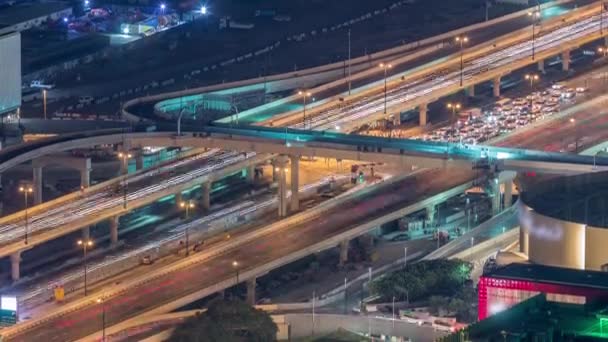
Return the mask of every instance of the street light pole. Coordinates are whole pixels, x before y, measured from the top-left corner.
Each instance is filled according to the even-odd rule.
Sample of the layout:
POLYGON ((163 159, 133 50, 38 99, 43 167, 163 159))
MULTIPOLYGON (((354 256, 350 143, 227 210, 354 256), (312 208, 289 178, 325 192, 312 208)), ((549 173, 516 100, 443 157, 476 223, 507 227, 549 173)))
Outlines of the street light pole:
POLYGON ((123 208, 127 210, 127 203, 128 183, 128 163, 129 159, 133 156, 129 153, 126 153, 120 152, 118 156, 121 160, 123 167, 123 208))
POLYGON ((392 326, 394 332, 395 326, 395 296, 393 296, 392 299, 392 326))
POLYGON ((25 227, 24 242, 27 246, 28 242, 28 226, 29 222, 28 213, 28 209, 29 205, 28 200, 28 194, 32 193, 34 191, 33 190, 32 186, 21 186, 18 191, 24 194, 25 210, 24 215, 25 223, 25 227))
POLYGON ((348 94, 350 97, 351 93, 351 31, 349 28, 348 33, 348 94))
POLYGON ((535 38, 536 36, 535 31, 535 27, 540 19, 540 11, 537 10, 528 12, 528 16, 532 18, 532 60, 535 60, 535 38))
MULTIPOLYGON (((180 208, 185 208, 185 213, 186 215, 185 220, 187 221, 189 217, 189 210, 194 208, 195 206, 191 199, 190 201, 185 202, 183 200, 180 204, 180 208)), ((190 224, 186 223, 185 234, 185 238, 186 244, 185 242, 186 252, 186 257, 189 256, 189 225, 190 224)))
POLYGON ((572 118, 570 118, 569 121, 574 125, 575 131, 575 153, 578 153, 578 127, 576 119, 572 118))
POLYGON ((455 120, 456 112, 461 108, 461 104, 459 103, 447 103, 447 108, 451 110, 452 114, 451 121, 452 119, 453 125, 455 125, 455 120))
POLYGON ((43 108, 44 118, 46 121, 47 117, 47 90, 45 89, 42 90, 43 96, 43 108))
POLYGON ((464 36, 457 36, 455 39, 456 42, 460 44, 460 85, 462 88, 463 84, 463 70, 464 66, 463 59, 463 50, 464 44, 468 42, 468 37, 464 36))
POLYGON ((388 113, 387 112, 387 70, 393 67, 392 66, 391 64, 380 63, 380 68, 383 68, 384 72, 384 114, 388 113))
POLYGON ((106 313, 105 302, 102 298, 98 298, 96 302, 102 305, 102 338, 101 342, 106 342, 106 331, 105 333, 106 326, 106 313))
POLYGON ((239 264, 237 260, 233 261, 232 265, 235 269, 236 271, 236 281, 235 285, 238 285, 239 283, 239 264))
POLYGON ((299 91, 298 94, 302 96, 303 104, 303 125, 304 131, 306 128, 306 107, 307 101, 306 103, 306 98, 311 96, 311 93, 309 92, 303 91, 299 91))
POLYGON ((88 248, 93 246, 93 241, 91 240, 78 240, 77 244, 83 248, 83 254, 84 274, 84 296, 87 296, 87 254, 88 248))

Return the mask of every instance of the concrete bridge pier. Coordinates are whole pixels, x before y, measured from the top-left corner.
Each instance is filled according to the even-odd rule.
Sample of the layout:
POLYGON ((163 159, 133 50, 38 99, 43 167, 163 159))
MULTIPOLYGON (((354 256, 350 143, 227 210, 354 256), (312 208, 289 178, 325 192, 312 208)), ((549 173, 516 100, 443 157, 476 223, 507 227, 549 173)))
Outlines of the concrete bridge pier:
POLYGON ((84 163, 84 167, 79 170, 80 172, 81 187, 82 189, 87 188, 90 186, 90 181, 91 163, 91 159, 87 158, 84 163))
POLYGON ((544 74, 545 73, 545 69, 544 60, 542 59, 541 58, 538 62, 538 70, 539 72, 544 74))
POLYGON ((207 211, 210 209, 210 198, 211 188, 212 182, 208 181, 201 184, 201 201, 200 205, 202 210, 207 211))
POLYGON ((144 167, 144 156, 142 151, 138 151, 140 152, 137 152, 135 157, 136 165, 136 171, 142 170, 144 167))
POLYGON ((394 114, 393 122, 394 126, 400 126, 401 124, 401 113, 399 112, 394 114))
POLYGON ((475 97, 475 85, 471 85, 467 87, 465 91, 467 96, 470 97, 475 97))
POLYGON ((252 306, 256 304, 256 278, 253 278, 246 281, 246 300, 247 304, 252 305, 252 306))
POLYGON ((176 205, 179 206, 180 204, 183 200, 183 196, 181 191, 179 191, 175 193, 174 197, 176 205))
POLYGON ((491 197, 491 209, 492 215, 496 215, 500 210, 501 199, 501 195, 499 179, 497 177, 489 179, 489 183, 488 188, 490 193, 488 193, 489 197, 491 197))
POLYGON ((496 97, 500 97, 501 91, 500 93, 501 77, 499 76, 493 79, 493 96, 496 97))
POLYGON ((428 221, 431 226, 432 226, 434 222, 435 213, 436 211, 435 206, 436 205, 432 204, 426 207, 426 221, 428 221))
POLYGON ((562 52, 561 60, 562 58, 562 70, 565 71, 569 71, 570 67, 571 58, 570 55, 570 50, 566 50, 562 52))
POLYGON ((255 181, 255 165, 249 165, 246 169, 246 178, 249 183, 254 183, 255 181))
POLYGON ((348 261, 349 240, 345 240, 339 243, 339 254, 340 252, 339 261, 339 266, 344 266, 348 261))
POLYGON ((33 169, 33 182, 34 204, 37 205, 41 203, 42 203, 42 188, 43 184, 42 177, 42 166, 34 166, 33 169))
POLYGON ((274 170, 278 177, 278 211, 279 217, 286 217, 288 213, 287 190, 287 176, 288 170, 287 166, 288 158, 282 155, 275 159, 275 165, 274 170))
POLYGON ((10 255, 11 263, 11 277, 12 281, 16 281, 20 279, 20 272, 21 252, 19 251, 10 255))
POLYGON ((300 156, 290 155, 291 173, 291 183, 290 181, 291 195, 290 208, 291 212, 295 212, 299 211, 299 164, 300 156))
POLYGON ((111 245, 115 245, 118 241, 118 233, 119 217, 115 216, 110 218, 110 237, 111 245))
POLYGON ((91 162, 90 158, 80 158, 67 155, 49 155, 32 160, 33 176, 33 194, 34 204, 38 204, 42 203, 43 175, 43 167, 50 165, 60 165, 80 171, 80 181, 81 187, 85 188, 90 185, 91 162))
POLYGON ((88 227, 84 227, 81 229, 82 233, 82 240, 84 241, 88 241, 90 238, 90 226, 86 226, 88 227))
POLYGON ((426 104, 423 104, 419 105, 419 125, 422 126, 426 126, 427 124, 427 120, 428 104, 424 103, 426 104))
POLYGON ((499 181, 501 184, 503 189, 503 207, 506 209, 512 205, 512 199, 513 181, 517 174, 516 172, 510 171, 504 171, 499 174, 499 181))

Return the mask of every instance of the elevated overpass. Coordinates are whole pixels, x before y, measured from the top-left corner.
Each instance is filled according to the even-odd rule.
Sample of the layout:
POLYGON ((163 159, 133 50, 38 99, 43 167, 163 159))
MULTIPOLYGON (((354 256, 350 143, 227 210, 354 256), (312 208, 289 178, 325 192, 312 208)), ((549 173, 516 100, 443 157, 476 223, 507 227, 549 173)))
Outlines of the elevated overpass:
MULTIPOLYGON (((424 66, 389 78, 384 93, 384 81, 379 81, 355 92, 348 100, 340 99, 325 102, 318 106, 309 106, 306 113, 309 119, 307 124, 302 123, 302 113, 298 110, 279 115, 268 121, 266 125, 303 127, 310 126, 320 130, 349 131, 369 122, 392 116, 398 121, 399 113, 415 109, 419 109, 420 125, 426 125, 428 104, 448 95, 464 90, 473 96, 475 85, 492 80, 495 96, 500 96, 500 80, 502 76, 532 64, 538 64, 539 69, 544 70, 544 60, 560 54, 563 70, 570 70, 570 54, 572 50, 606 36, 607 30, 601 30, 599 4, 592 4, 578 9, 564 16, 557 17, 543 22, 540 29, 531 26, 498 38, 492 41, 480 44, 424 66), (531 29, 539 31, 532 40, 531 29)), ((604 21, 608 18, 608 14, 604 13, 604 21)))

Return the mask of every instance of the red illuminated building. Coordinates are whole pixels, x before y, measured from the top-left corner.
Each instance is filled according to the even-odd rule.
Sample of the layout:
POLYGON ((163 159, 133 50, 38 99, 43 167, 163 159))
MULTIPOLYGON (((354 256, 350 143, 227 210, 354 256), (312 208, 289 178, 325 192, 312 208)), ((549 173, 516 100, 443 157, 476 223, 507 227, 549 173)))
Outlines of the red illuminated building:
POLYGON ((483 275, 480 279, 478 286, 478 319, 482 320, 496 313, 509 308, 540 293, 546 294, 547 300, 561 303, 584 304, 601 297, 608 297, 608 273, 604 272, 579 270, 540 265, 514 263, 494 270, 483 275))

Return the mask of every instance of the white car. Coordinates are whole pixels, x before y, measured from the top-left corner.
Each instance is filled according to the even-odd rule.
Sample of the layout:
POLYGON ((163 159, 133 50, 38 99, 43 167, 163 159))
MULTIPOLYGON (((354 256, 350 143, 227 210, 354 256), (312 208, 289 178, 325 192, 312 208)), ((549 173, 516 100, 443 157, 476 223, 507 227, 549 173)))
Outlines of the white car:
POLYGON ((587 89, 583 87, 578 87, 574 90, 578 93, 583 93, 587 91, 587 89))

